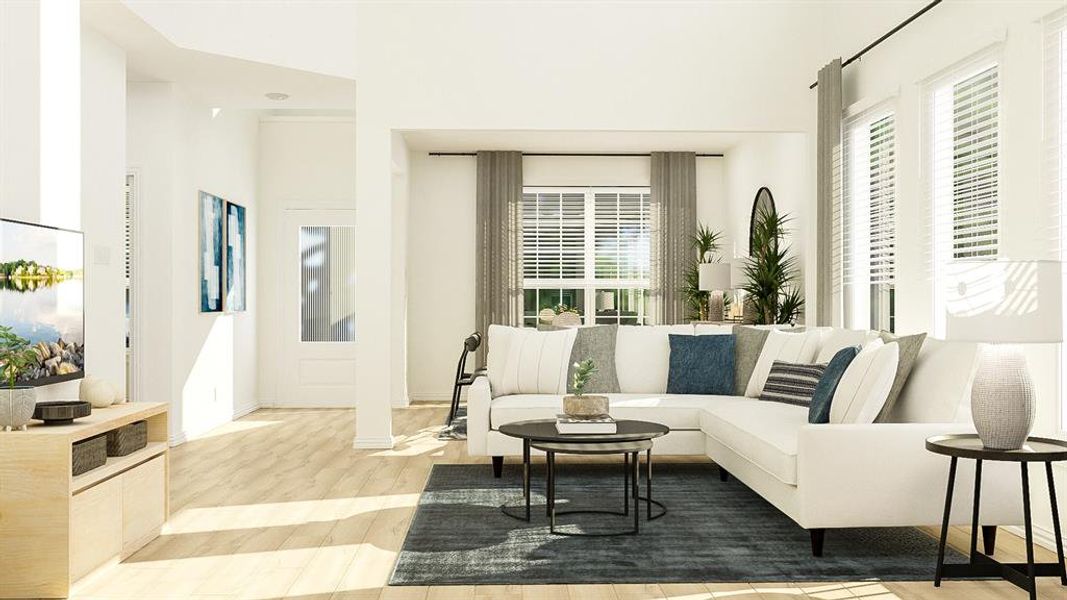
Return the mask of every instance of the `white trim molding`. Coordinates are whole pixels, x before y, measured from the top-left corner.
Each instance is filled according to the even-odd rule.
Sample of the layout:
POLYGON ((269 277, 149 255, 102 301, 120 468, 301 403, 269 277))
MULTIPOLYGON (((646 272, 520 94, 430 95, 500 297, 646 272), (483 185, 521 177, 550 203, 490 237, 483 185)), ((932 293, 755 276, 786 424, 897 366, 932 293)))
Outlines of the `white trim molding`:
POLYGON ((363 438, 355 437, 353 440, 353 448, 359 450, 382 449, 392 449, 395 444, 394 437, 391 435, 382 437, 363 438))

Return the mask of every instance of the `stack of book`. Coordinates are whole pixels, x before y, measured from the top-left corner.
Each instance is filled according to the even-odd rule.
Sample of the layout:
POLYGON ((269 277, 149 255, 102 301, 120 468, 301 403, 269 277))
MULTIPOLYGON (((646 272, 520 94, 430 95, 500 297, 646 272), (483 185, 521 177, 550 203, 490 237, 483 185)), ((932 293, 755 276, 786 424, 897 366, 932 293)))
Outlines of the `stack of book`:
POLYGON ((611 434, 616 433, 616 422, 610 415, 603 415, 592 417, 576 417, 565 415, 557 415, 556 429, 561 434, 611 434))

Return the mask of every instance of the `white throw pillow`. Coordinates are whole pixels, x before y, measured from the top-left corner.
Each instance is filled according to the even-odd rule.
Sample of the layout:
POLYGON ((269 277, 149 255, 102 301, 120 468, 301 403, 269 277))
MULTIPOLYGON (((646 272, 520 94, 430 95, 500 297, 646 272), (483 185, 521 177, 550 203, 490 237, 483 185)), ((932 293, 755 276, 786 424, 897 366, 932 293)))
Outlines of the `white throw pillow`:
POLYGON ((622 393, 648 393, 661 394, 666 392, 669 368, 670 345, 669 334, 691 335, 695 332, 693 325, 662 325, 660 326, 620 326, 617 333, 615 353, 616 370, 619 383, 619 388, 622 393))
POLYGON ((761 395, 772 366, 775 360, 794 363, 808 364, 812 363, 818 351, 820 336, 820 332, 816 330, 811 330, 799 333, 789 333, 772 329, 768 335, 752 373, 745 395, 755 398, 761 395))
POLYGON ((820 350, 815 360, 816 363, 828 363, 837 352, 847 347, 856 346, 864 347, 867 343, 879 338, 878 332, 872 331, 843 329, 833 328, 822 339, 820 350))
POLYGON ((899 357, 899 345, 894 342, 886 344, 879 338, 866 344, 849 365, 839 382, 831 404, 830 423, 871 424, 883 407, 889 395, 895 378, 899 357))
MULTIPOLYGON (((577 333, 577 329, 569 329, 557 331, 540 331, 530 328, 512 328, 510 335, 502 377, 489 377, 494 396, 518 394, 566 394, 568 368, 572 349, 577 333), (494 379, 499 381, 494 386, 494 379)), ((489 367, 491 371, 495 365, 490 361, 489 367)))

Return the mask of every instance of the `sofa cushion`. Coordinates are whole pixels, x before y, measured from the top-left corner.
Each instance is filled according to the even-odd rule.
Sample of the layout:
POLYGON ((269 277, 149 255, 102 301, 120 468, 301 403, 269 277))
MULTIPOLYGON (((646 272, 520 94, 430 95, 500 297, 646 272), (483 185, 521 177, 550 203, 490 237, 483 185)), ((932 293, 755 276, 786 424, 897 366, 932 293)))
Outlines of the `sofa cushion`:
POLYGON ((670 325, 668 326, 619 326, 615 353, 616 367, 620 393, 662 394, 666 391, 669 367, 669 334, 693 335, 693 325, 670 325))
POLYGON ((863 347, 868 343, 879 337, 879 333, 874 331, 832 328, 823 335, 819 351, 814 362, 819 363, 828 363, 842 349, 855 346, 863 347))
POLYGON ((897 343, 885 344, 880 338, 867 344, 850 363, 840 381, 831 404, 830 423, 871 424, 887 400, 896 372, 899 352, 897 343))
POLYGON ((798 363, 812 363, 818 351, 818 347, 821 337, 821 332, 817 330, 811 330, 800 333, 788 333, 778 330, 771 330, 764 344, 758 360, 750 378, 745 395, 754 398, 759 397, 775 360, 798 363))
MULTIPOLYGON (((489 381, 495 386, 494 394, 501 395, 521 393, 562 393, 566 391, 567 377, 572 347, 577 333, 576 329, 557 331, 540 331, 530 328, 514 328, 509 337, 507 357, 504 364, 502 376, 498 376, 495 384, 492 374, 489 381)), ((493 333, 499 332, 490 328, 493 333)), ((494 367, 491 363, 491 372, 494 367)))
POLYGON ((791 485, 797 485, 797 441, 800 429, 807 425, 808 408, 773 402, 763 402, 751 399, 729 403, 709 409, 702 417, 702 431, 782 482, 791 485))
POLYGON ((735 337, 735 395, 744 396, 753 371, 757 363, 770 330, 751 326, 735 325, 732 330, 735 337))
POLYGON ((683 335, 669 334, 670 349, 667 394, 696 394, 733 395, 734 360, 734 335, 683 335))
POLYGON ((885 404, 874 421, 883 422, 887 420, 904 387, 918 357, 927 333, 923 333, 907 336, 898 336, 885 332, 881 332, 880 337, 885 343, 896 342, 899 347, 899 359, 893 384, 885 404))
MULTIPOLYGON (((611 415, 617 419, 634 419, 661 423, 673 429, 699 430, 701 423, 701 414, 711 408, 737 402, 749 402, 753 400, 734 396, 643 394, 642 394, 608 394, 611 415)), ((514 395, 495 398, 490 405, 490 423, 493 430, 506 423, 534 419, 553 419, 562 412, 562 395, 514 395)))
POLYGON ((618 325, 599 325, 578 328, 575 340, 572 347, 567 375, 567 393, 574 393, 573 377, 576 363, 589 359, 593 359, 596 369, 585 387, 585 393, 607 394, 620 392, 615 366, 615 353, 618 325))
POLYGON ((814 392, 828 364, 813 364, 793 363, 775 360, 769 375, 760 396, 760 400, 786 403, 806 407, 810 406, 814 392))
POLYGON ((860 350, 860 346, 851 346, 838 351, 829 362, 814 390, 809 408, 808 421, 813 424, 822 424, 829 423, 832 400, 841 379, 849 366, 860 350))
POLYGON ((931 338, 927 338, 899 397, 885 420, 889 422, 932 423, 970 422, 969 398, 972 384, 978 365, 982 344, 967 342, 950 342, 931 338))

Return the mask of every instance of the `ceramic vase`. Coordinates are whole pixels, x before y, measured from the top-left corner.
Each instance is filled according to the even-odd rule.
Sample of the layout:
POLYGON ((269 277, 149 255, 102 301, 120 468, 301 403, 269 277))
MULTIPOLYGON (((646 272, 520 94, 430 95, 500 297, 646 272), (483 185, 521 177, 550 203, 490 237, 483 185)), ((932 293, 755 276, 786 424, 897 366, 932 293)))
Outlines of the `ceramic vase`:
POLYGON ((586 418, 607 415, 609 411, 609 404, 607 396, 594 395, 586 395, 584 394, 580 396, 574 395, 563 396, 563 411, 565 415, 580 418, 586 418))
POLYGON ((93 408, 105 408, 112 405, 115 401, 116 395, 115 389, 108 381, 92 376, 86 376, 81 382, 79 388, 79 399, 90 403, 93 408))
POLYGON ((28 386, 19 386, 13 387, 4 386, 0 391, 0 429, 4 430, 19 429, 25 430, 32 418, 36 404, 36 389, 28 386))
POLYGON ((1007 345, 988 345, 982 351, 978 369, 972 386, 971 401, 972 418, 979 436, 986 448, 1000 450, 1013 450, 1021 448, 1032 430, 1036 411, 1033 383, 1027 368, 1026 360, 1018 347, 1007 345))

